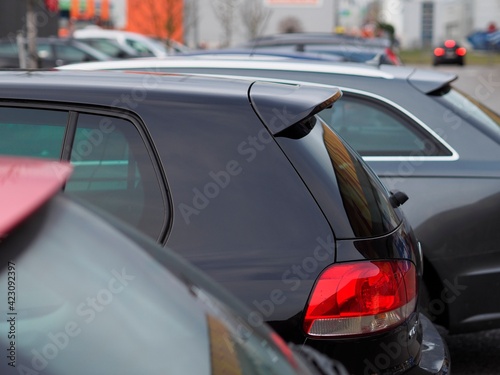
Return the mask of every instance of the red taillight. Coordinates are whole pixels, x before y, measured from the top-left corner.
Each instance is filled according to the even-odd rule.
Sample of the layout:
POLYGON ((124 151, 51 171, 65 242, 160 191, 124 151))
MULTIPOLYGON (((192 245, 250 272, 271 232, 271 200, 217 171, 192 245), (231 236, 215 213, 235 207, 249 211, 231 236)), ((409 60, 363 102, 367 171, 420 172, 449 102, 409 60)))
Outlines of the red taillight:
POLYGON ((465 56, 466 54, 466 49, 464 47, 460 47, 455 50, 457 51, 455 51, 458 56, 465 56))
POLYGON ((445 47, 448 48, 454 48, 456 44, 457 43, 453 40, 446 40, 444 43, 445 47))
POLYGON ((443 56, 445 54, 445 50, 443 48, 439 47, 434 49, 434 55, 438 57, 443 56))
POLYGON ((309 300, 304 321, 304 329, 307 334, 314 336, 345 336, 376 332, 402 323, 415 309, 417 293, 416 269, 412 262, 403 260, 394 260, 390 261, 365 261, 333 265, 325 270, 318 279, 309 300))
POLYGON ((391 48, 386 48, 386 54, 390 61, 395 65, 400 65, 400 61, 398 57, 391 48))

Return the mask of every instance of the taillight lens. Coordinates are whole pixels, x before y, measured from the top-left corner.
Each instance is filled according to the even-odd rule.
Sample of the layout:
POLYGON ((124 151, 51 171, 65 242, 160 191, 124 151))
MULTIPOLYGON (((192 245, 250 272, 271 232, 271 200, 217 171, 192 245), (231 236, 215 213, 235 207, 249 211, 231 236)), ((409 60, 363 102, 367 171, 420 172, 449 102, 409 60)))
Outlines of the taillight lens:
POLYGON ((465 56, 466 54, 466 48, 462 47, 460 47, 455 50, 457 51, 455 51, 458 56, 465 56))
POLYGON ((454 48, 456 44, 457 43, 453 40, 446 40, 444 43, 445 47, 448 48, 454 48))
POLYGON ((346 336, 370 333, 380 331, 401 324, 415 310, 417 293, 417 286, 416 269, 412 262, 404 260, 392 260, 390 261, 363 261, 352 263, 335 264, 326 269, 317 280, 309 300, 304 321, 304 330, 308 335, 317 336, 346 336))
POLYGON ((399 59, 392 49, 391 48, 387 48, 386 47, 385 52, 390 61, 395 65, 400 65, 400 63, 399 59))
POLYGON ((443 48, 439 47, 434 49, 434 55, 438 57, 443 56, 445 54, 445 50, 443 48))

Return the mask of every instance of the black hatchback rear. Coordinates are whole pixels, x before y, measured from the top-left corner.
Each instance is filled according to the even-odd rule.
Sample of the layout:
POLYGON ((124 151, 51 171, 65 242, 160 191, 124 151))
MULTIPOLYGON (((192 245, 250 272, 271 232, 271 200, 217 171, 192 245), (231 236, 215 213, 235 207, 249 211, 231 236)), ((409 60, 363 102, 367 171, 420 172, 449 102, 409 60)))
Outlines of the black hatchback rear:
POLYGON ((316 115, 341 97, 340 90, 327 86, 265 82, 251 79, 226 79, 183 75, 133 74, 106 72, 20 72, 0 74, 0 152, 63 159, 74 164, 74 172, 64 191, 130 223, 165 246, 169 246, 224 285, 252 309, 245 318, 248 324, 255 327, 267 322, 288 341, 312 346, 346 364, 352 373, 447 373, 449 367, 446 347, 434 327, 417 310, 418 290, 422 269, 421 257, 416 239, 398 207, 404 200, 404 194, 388 192, 359 156, 316 115))

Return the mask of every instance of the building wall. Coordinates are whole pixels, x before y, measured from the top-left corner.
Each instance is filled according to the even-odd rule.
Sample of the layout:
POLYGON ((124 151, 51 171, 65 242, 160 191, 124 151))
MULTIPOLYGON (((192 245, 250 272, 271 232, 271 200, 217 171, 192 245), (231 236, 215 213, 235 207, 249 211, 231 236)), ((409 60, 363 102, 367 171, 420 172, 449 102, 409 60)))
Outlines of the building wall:
POLYGON ((489 22, 498 20, 497 27, 500 22, 500 0, 483 0, 479 1, 469 0, 383 0, 382 13, 387 16, 387 21, 394 25, 402 48, 419 48, 424 46, 422 19, 422 3, 433 3, 434 11, 432 37, 432 46, 437 44, 448 38, 456 39, 466 44, 466 35, 477 29, 485 30, 489 22))
POLYGON ((495 22, 498 29, 500 29, 500 0, 476 0, 474 6, 472 25, 474 31, 484 31, 487 27, 490 22, 495 22))
MULTIPOLYGON (((288 18, 297 18, 303 31, 320 32, 331 32, 333 28, 334 17, 332 0, 318 0, 314 5, 291 5, 287 4, 277 5, 271 5, 264 0, 260 0, 270 12, 265 26, 259 34, 264 35, 278 33, 280 22, 288 18)), ((199 43, 212 47, 217 47, 224 39, 224 33, 219 21, 216 17, 212 3, 218 1, 204 0, 199 0, 199 43)), ((240 7, 236 11, 233 33, 231 44, 234 45, 248 40, 248 32, 245 28, 242 21, 243 14, 240 7)), ((188 43, 193 44, 194 40, 193 35, 188 33, 187 38, 188 43)))

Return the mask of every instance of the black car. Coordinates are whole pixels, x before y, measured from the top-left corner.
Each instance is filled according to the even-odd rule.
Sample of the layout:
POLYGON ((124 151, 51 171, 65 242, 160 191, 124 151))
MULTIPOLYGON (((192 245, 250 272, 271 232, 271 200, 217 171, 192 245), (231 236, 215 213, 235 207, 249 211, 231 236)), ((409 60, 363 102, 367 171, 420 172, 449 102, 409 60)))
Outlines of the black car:
POLYGON ((452 333, 459 333, 500 328, 500 234, 497 224, 500 201, 500 118, 498 114, 455 88, 456 74, 405 67, 382 66, 376 67, 359 64, 307 63, 221 60, 220 61, 185 60, 151 60, 80 64, 74 69, 119 69, 160 72, 174 72, 261 77, 336 85, 341 87, 344 97, 331 109, 322 111, 319 115, 357 150, 374 170, 390 190, 404 191, 411 199, 402 207, 422 246, 425 266, 422 304, 434 322, 445 327, 452 333), (489 298, 484 298, 485 288, 488 288, 489 298))
MULTIPOLYGON (((50 68, 68 64, 95 61, 102 61, 111 60, 111 57, 85 44, 70 38, 37 38, 36 42, 37 46, 37 52, 38 68, 50 68)), ((14 39, 2 39, 0 42, 0 68, 19 68, 20 65, 18 45, 14 39)), ((27 44, 24 51, 27 55, 27 44)))
POLYGON ((390 40, 385 38, 364 38, 343 34, 321 33, 285 33, 260 37, 241 44, 240 48, 244 47, 255 52, 265 51, 286 52, 301 52, 337 56, 342 57, 345 61, 354 62, 362 62, 371 63, 375 65, 383 64, 394 65, 402 65, 401 61, 390 40))
POLYGON ((398 206, 404 202, 404 193, 389 193, 356 153, 315 114, 333 105, 342 94, 338 89, 327 86, 287 84, 244 79, 110 72, 53 72, 1 73, 0 153, 58 158, 73 163, 76 171, 64 187, 66 192, 130 223, 163 245, 170 247, 225 286, 253 310, 245 318, 252 327, 267 322, 287 341, 313 347, 344 363, 351 372, 446 373, 449 367, 446 346, 432 324, 418 310, 418 291, 422 268, 420 248, 398 206))
POLYGON ((463 47, 454 40, 449 39, 433 50, 433 65, 436 66, 442 64, 457 64, 461 66, 465 65, 465 57, 467 52, 466 48, 463 47))
POLYGON ((3 375, 14 374, 142 374, 217 375, 226 374, 229 368, 232 374, 347 375, 343 366, 310 349, 290 348, 274 333, 265 326, 251 327, 243 319, 249 312, 224 290, 173 253, 109 217, 105 219, 67 197, 57 194, 71 170, 70 164, 47 161, 0 157, 0 236, 0 285, 4 291, 0 305, 0 345, 2 352, 0 371, 3 375))

